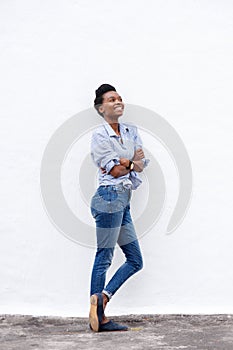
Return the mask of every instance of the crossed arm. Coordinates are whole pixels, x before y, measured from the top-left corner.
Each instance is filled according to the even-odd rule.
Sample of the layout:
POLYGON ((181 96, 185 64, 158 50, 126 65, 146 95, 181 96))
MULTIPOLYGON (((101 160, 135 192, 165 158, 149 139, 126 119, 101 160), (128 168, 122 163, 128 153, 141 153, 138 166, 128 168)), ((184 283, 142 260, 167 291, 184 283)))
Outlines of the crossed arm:
MULTIPOLYGON (((114 177, 116 178, 127 174, 130 172, 130 169, 126 169, 126 167, 128 167, 130 163, 130 160, 126 158, 120 158, 120 165, 116 165, 111 169, 110 174, 114 177)), ((136 172, 140 172, 144 170, 143 169, 144 165, 142 160, 145 156, 143 150, 141 149, 139 149, 135 151, 134 156, 132 160, 134 163, 134 169, 136 172)), ((102 172, 104 173, 106 172, 105 169, 101 168, 102 172)))

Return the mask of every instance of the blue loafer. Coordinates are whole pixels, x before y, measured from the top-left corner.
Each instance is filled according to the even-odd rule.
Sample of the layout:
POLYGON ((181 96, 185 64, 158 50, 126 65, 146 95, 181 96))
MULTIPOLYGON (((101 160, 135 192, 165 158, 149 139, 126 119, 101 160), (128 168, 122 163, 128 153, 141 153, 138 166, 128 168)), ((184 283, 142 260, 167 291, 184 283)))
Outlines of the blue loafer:
POLYGON ((127 331, 129 327, 121 325, 116 323, 111 320, 108 322, 103 324, 99 324, 99 332, 117 331, 127 331))
POLYGON ((98 332, 99 330, 100 324, 102 320, 104 311, 103 310, 103 297, 101 293, 96 293, 91 296, 90 301, 91 304, 89 316, 89 324, 92 331, 98 332))
POLYGON ((98 317, 99 323, 101 323, 103 318, 104 313, 103 304, 103 297, 102 293, 97 293, 98 299, 97 313, 98 317))

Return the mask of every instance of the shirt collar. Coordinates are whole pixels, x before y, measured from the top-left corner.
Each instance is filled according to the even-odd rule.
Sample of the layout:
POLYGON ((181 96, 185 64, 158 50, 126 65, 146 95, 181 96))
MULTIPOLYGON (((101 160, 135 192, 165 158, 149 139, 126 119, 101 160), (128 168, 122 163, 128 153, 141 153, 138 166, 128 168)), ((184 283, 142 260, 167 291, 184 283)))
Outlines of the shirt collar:
MULTIPOLYGON (((113 136, 117 136, 117 135, 113 129, 110 125, 105 119, 103 122, 103 124, 110 137, 113 136)), ((120 131, 121 132, 125 133, 126 132, 128 131, 128 128, 124 125, 121 123, 119 123, 120 131)))

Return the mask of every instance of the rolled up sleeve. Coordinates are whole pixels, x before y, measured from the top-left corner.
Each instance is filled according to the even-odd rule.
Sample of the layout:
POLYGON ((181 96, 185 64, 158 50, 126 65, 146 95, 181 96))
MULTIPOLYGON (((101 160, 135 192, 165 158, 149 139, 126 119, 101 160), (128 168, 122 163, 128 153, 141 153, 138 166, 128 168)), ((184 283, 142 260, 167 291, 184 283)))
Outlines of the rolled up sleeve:
POLYGON ((119 165, 121 163, 117 160, 115 159, 110 161, 106 164, 105 169, 108 174, 109 172, 110 174, 110 172, 115 165, 119 165))
MULTIPOLYGON (((143 145, 140 135, 139 135, 137 127, 135 127, 134 144, 135 142, 135 152, 138 149, 143 149, 143 145)), ((146 158, 142 158, 144 159, 141 159, 143 163, 143 168, 147 167, 148 163, 149 165, 150 159, 146 158)))
POLYGON ((120 164, 120 159, 116 152, 113 149, 111 143, 109 139, 106 139, 105 135, 102 134, 97 132, 94 132, 92 136, 91 145, 91 155, 94 162, 96 166, 100 168, 100 167, 105 169, 108 174, 114 166, 120 164))

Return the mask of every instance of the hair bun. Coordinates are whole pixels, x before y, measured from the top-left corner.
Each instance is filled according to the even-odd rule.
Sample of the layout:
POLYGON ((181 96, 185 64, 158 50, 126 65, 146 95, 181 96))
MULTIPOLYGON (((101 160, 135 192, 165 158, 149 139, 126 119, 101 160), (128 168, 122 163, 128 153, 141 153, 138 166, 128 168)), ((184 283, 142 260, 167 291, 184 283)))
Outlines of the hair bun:
POLYGON ((116 91, 115 87, 111 86, 113 85, 107 84, 103 84, 95 91, 96 97, 96 98, 100 97, 105 93, 111 91, 116 91))

